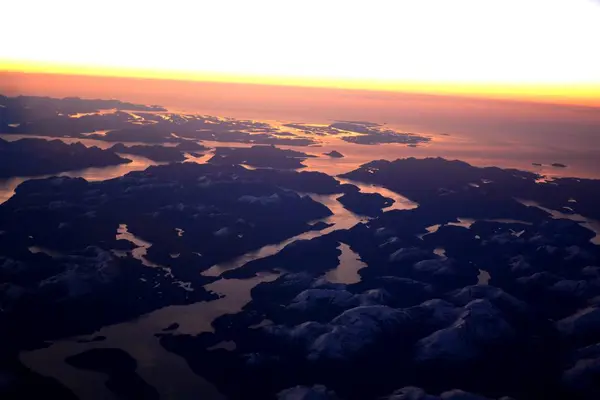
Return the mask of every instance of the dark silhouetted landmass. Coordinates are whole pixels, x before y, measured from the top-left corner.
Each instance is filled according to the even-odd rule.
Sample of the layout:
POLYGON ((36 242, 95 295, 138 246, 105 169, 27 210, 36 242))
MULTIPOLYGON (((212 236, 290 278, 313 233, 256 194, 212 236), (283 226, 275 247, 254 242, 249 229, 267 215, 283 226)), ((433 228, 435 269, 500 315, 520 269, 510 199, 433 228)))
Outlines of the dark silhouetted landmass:
POLYGON ((336 135, 340 132, 336 129, 332 128, 328 126, 317 125, 298 123, 289 123, 282 126, 299 130, 307 134, 314 134, 323 136, 324 135, 336 135))
POLYGON ((101 335, 96 335, 98 336, 95 336, 90 339, 81 339, 77 341, 80 343, 88 343, 101 342, 106 340, 106 337, 101 335))
POLYGON ((35 373, 21 364, 18 360, 18 353, 20 349, 16 348, 11 348, 10 344, 5 343, 0 347, 1 355, 0 367, 2 370, 2 383, 0 386, 0 398, 9 400, 49 398, 55 399, 74 400, 78 400, 77 396, 54 379, 42 376, 35 373))
POLYGON ((337 200, 344 205, 344 207, 358 214, 373 216, 376 216, 382 213, 382 209, 390 206, 394 203, 394 199, 387 198, 378 193, 349 192, 338 198, 337 200))
POLYGON ((159 145, 140 145, 126 146, 121 143, 118 143, 110 148, 110 150, 116 153, 139 155, 158 162, 180 162, 185 160, 184 153, 179 149, 175 147, 167 147, 159 145))
MULTIPOLYGON (((336 123, 341 124, 350 124, 346 126, 348 126, 357 125, 365 127, 376 127, 381 126, 381 124, 367 121, 362 121, 342 120, 338 120, 340 121, 336 121, 336 123)), ((350 130, 352 129, 347 129, 350 130)))
POLYGON ((498 218, 514 218, 522 214, 526 219, 534 208, 525 206, 515 201, 514 197, 536 201, 545 207, 558 210, 566 206, 570 207, 577 213, 596 219, 600 219, 600 209, 594 205, 600 190, 600 184, 598 180, 566 178, 557 178, 550 184, 539 184, 535 182, 540 176, 534 173, 494 167, 478 168, 461 161, 450 161, 440 158, 432 158, 422 159, 409 158, 393 161, 373 161, 362 166, 358 169, 342 176, 349 179, 382 185, 404 195, 420 204, 437 203, 443 200, 444 205, 437 213, 444 213, 448 210, 455 215, 468 215, 498 218), (576 204, 568 201, 573 198, 577 199, 576 204), (480 187, 472 187, 470 183, 475 183, 480 187), (438 173, 443 170, 447 175, 438 173))
POLYGON ((314 157, 298 151, 280 149, 273 146, 253 146, 249 148, 227 148, 221 147, 216 149, 215 154, 208 162, 214 164, 244 164, 256 167, 263 167, 285 169, 296 169, 305 167, 302 161, 309 157, 314 157))
POLYGON ((120 157, 110 150, 103 150, 96 147, 87 147, 80 143, 66 144, 59 140, 48 141, 41 139, 24 139, 11 142, 0 139, 0 177, 21 176, 31 176, 49 174, 92 167, 101 167, 126 163, 130 162, 130 160, 120 157))
POLYGON ((88 138, 116 142, 142 142, 146 143, 185 142, 192 140, 203 140, 272 145, 307 146, 317 144, 313 139, 286 134, 264 122, 205 116, 167 113, 157 114, 151 112, 167 111, 159 106, 144 106, 110 100, 55 99, 40 97, 23 97, 11 98, 0 96, 0 132, 11 134, 25 134, 58 137, 88 138), (97 112, 106 108, 118 110, 112 113, 97 112), (110 131, 104 134, 96 131, 110 131))
POLYGON ((325 153, 323 154, 333 158, 343 158, 344 156, 343 154, 335 150, 333 150, 327 153, 325 153))
POLYGON ((0 206, 0 265, 4 266, 0 273, 4 285, 0 295, 4 317, 16 343, 90 332, 104 325, 133 317, 170 303, 178 304, 214 298, 201 287, 215 279, 202 276, 198 272, 230 258, 314 229, 312 222, 332 215, 327 207, 289 189, 326 193, 341 191, 339 183, 325 174, 270 170, 250 170, 238 167, 176 163, 127 174, 121 178, 91 183, 79 178, 54 178, 26 181, 16 188, 16 195, 0 206), (126 223, 128 231, 152 243, 146 257, 155 263, 173 268, 169 275, 159 268, 147 268, 131 256, 131 243, 115 239, 118 227, 126 223), (29 252, 29 246, 51 249, 60 256, 29 252), (179 281, 190 282, 195 291, 188 291, 177 285, 179 281), (117 258, 112 252, 113 248, 125 251, 130 256, 117 258), (175 228, 182 229, 186 234, 179 236, 175 228), (153 289, 158 283, 161 287, 161 293, 153 289), (23 319, 18 316, 28 314, 31 318, 23 319), (173 259, 169 254, 182 254, 173 259))
POLYGON ((129 127, 116 130, 112 130, 103 135, 95 134, 88 135, 88 138, 113 142, 133 142, 156 143, 175 142, 180 141, 172 135, 171 128, 168 123, 156 123, 158 124, 142 125, 133 125, 129 127))
POLYGON ((371 124, 365 125, 361 123, 351 122, 337 122, 330 125, 331 128, 358 133, 367 134, 373 132, 371 124))
POLYGON ((351 136, 343 136, 342 139, 348 142, 359 144, 369 145, 385 143, 402 143, 414 147, 418 144, 427 142, 431 140, 430 138, 412 133, 395 132, 394 130, 381 128, 379 124, 358 121, 354 122, 347 121, 332 123, 329 127, 337 130, 351 132, 355 134, 351 136))
POLYGON ((369 145, 388 143, 397 143, 406 144, 413 147, 420 143, 425 143, 431 140, 429 138, 410 133, 400 133, 389 130, 385 130, 374 133, 370 133, 362 135, 352 136, 344 136, 343 140, 351 143, 369 145))
POLYGON ((67 136, 76 137, 82 133, 87 133, 99 130, 118 129, 124 127, 133 120, 133 116, 121 110, 138 111, 167 111, 163 108, 158 106, 148 106, 112 100, 84 99, 74 97, 61 99, 46 97, 28 96, 8 97, 0 95, 0 133, 28 134, 61 137, 67 136), (104 114, 97 114, 102 110, 118 110, 114 113, 104 114))
POLYGON ((159 399, 158 392, 151 386, 146 383, 136 372, 137 363, 130 355, 121 349, 111 348, 104 348, 100 349, 92 349, 76 355, 66 358, 67 363, 77 368, 99 372, 108 375, 108 379, 106 383, 107 388, 117 395, 120 398, 155 399, 159 399))
POLYGON ((208 150, 209 148, 198 143, 193 141, 185 141, 181 142, 175 146, 178 150, 189 152, 202 152, 208 150))
MULTIPOLYGON (((54 137, 76 137, 85 138, 97 131, 120 129, 130 126, 134 119, 129 113, 117 111, 117 112, 106 114, 87 114, 76 118, 64 114, 48 116, 43 118, 34 118, 14 126, 7 126, 2 128, 2 133, 15 134, 25 134, 54 137)), ((99 133, 95 136, 102 136, 99 133)))
MULTIPOLYGON (((308 398, 360 400, 393 399, 447 400, 452 399, 596 399, 600 391, 597 378, 600 361, 600 253, 593 221, 600 219, 600 180, 558 178, 544 184, 538 174, 511 169, 475 167, 463 162, 435 158, 369 162, 341 177, 388 188, 418 203, 418 208, 381 211, 393 201, 379 194, 361 193, 357 186, 342 183, 325 173, 276 169, 299 165, 308 154, 265 146, 219 149, 210 164, 172 163, 97 182, 58 177, 25 181, 0 208, 0 395, 9 398, 69 398, 70 392, 22 367, 19 352, 51 345, 50 341, 81 334, 92 335, 101 327, 131 320, 170 305, 214 305, 216 314, 198 315, 211 325, 195 333, 187 320, 161 319, 152 332, 141 332, 184 359, 189 367, 229 399, 308 398), (251 300, 234 311, 220 309, 229 300, 210 285, 249 285, 251 300), (358 218, 335 203, 336 198, 348 209, 371 216, 358 218), (124 232, 148 243, 141 245, 126 239, 124 232), (239 163, 267 168, 249 169, 239 163)), ((276 133, 269 125, 243 120, 167 115, 148 119, 116 131, 117 135, 178 143, 175 152, 203 151, 185 139, 220 141, 274 140, 276 133)), ((136 374, 137 361, 121 349, 103 349, 100 336, 85 336, 83 347, 98 347, 66 359, 71 366, 106 374, 108 388, 122 398, 156 398, 156 390, 136 374)), ((329 128, 349 138, 404 136, 361 121, 341 121, 329 128)), ((170 377, 159 376, 162 386, 170 377)))
POLYGON ((76 97, 58 98, 30 96, 7 97, 0 94, 0 105, 4 106, 0 112, 4 115, 9 115, 8 119, 8 123, 15 123, 26 122, 27 118, 36 117, 46 117, 59 114, 70 115, 85 113, 93 113, 102 110, 109 110, 113 109, 117 110, 140 111, 165 111, 167 110, 159 106, 150 106, 137 104, 115 100, 89 99, 84 99, 76 97))
MULTIPOLYGON (((406 159, 393 162, 376 161, 365 165, 344 177, 382 185, 420 202, 417 209, 388 211, 375 219, 307 241, 293 242, 275 255, 256 260, 224 274, 228 278, 246 278, 268 270, 281 272, 275 281, 261 283, 252 290, 252 301, 239 314, 222 316, 213 323, 214 333, 199 335, 162 335, 161 345, 185 358, 196 373, 212 381, 227 397, 242 398, 251 392, 257 397, 308 395, 342 399, 423 398, 429 393, 443 393, 443 397, 429 396, 433 399, 470 398, 476 394, 495 400, 506 396, 529 399, 594 398, 598 386, 592 380, 599 355, 597 348, 600 329, 597 299, 600 293, 596 263, 600 258, 599 247, 590 242, 595 234, 575 221, 555 219, 540 208, 525 206, 514 197, 545 199, 547 208, 573 196, 588 205, 599 200, 598 181, 565 179, 551 185, 536 183, 537 174, 496 168, 476 168, 465 163, 440 159, 406 159), (368 266, 359 270, 360 283, 342 284, 329 282, 323 275, 336 267, 339 242, 347 244, 368 266), (224 357, 207 349, 223 340, 235 341, 237 347, 224 357), (230 386, 232 365, 239 365, 235 387, 230 386), (482 269, 492 278, 479 279, 482 269), (264 319, 273 323, 256 327, 264 319), (554 199, 553 191, 565 192, 554 199)), ((580 209, 591 215, 594 210, 585 206, 580 209)))
POLYGON ((177 323, 172 323, 167 327, 162 330, 165 331, 171 331, 175 330, 179 328, 179 324, 177 323))
POLYGON ((324 236, 310 240, 298 240, 288 245, 278 253, 272 256, 252 261, 237 269, 225 272, 223 277, 230 278, 250 278, 260 272, 273 271, 279 268, 284 268, 289 272, 300 272, 304 271, 317 272, 325 272, 332 269, 337 265, 340 252, 337 241, 330 236, 324 236), (320 260, 316 263, 313 261, 320 260))

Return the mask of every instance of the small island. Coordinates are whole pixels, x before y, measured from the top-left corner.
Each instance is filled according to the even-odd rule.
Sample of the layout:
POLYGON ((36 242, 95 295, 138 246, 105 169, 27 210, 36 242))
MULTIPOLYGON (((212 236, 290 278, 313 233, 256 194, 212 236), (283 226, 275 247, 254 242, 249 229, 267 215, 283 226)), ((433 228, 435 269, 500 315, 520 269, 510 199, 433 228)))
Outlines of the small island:
POLYGON ((343 154, 335 150, 332 150, 332 151, 328 153, 324 153, 324 155, 326 155, 332 158, 343 158, 344 156, 343 154))
POLYGON ((355 213, 370 216, 375 216, 379 215, 383 212, 382 209, 390 206, 394 203, 393 199, 385 197, 378 193, 362 193, 358 191, 353 191, 345 193, 345 194, 337 199, 345 208, 355 213))

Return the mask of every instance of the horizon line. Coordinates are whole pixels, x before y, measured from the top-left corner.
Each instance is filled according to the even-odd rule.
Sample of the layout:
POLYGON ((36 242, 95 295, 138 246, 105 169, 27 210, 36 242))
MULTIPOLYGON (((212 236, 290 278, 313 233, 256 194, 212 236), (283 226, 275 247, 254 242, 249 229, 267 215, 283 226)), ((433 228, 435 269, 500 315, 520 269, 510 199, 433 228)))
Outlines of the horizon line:
POLYGON ((594 107, 600 107, 600 83, 579 83, 575 84, 563 83, 503 83, 388 81, 369 79, 341 79, 329 78, 230 74, 188 71, 164 71, 151 69, 106 67, 11 60, 0 60, 0 73, 77 76, 84 77, 151 80, 205 83, 238 84, 301 88, 313 88, 341 90, 380 92, 480 98, 495 100, 508 100, 594 107))

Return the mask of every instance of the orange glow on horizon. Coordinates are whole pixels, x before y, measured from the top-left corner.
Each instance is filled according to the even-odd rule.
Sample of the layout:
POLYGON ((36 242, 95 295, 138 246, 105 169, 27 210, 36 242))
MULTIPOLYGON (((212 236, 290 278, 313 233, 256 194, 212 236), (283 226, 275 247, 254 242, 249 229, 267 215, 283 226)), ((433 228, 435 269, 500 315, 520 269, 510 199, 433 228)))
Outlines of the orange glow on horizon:
POLYGON ((233 83, 284 86, 305 87, 392 92, 417 93, 439 95, 452 95, 498 99, 519 100, 600 107, 600 83, 595 85, 585 84, 501 84, 426 82, 400 82, 360 79, 339 79, 273 76, 198 73, 190 71, 164 71, 147 69, 117 68, 76 65, 63 65, 39 62, 0 61, 0 72, 19 73, 71 75, 80 76, 167 80, 202 82, 233 83))
POLYGON ((492 97, 578 104, 598 104, 600 100, 600 53, 597 49, 600 35, 600 3, 596 0, 514 0, 492 1, 470 0, 378 0, 372 3, 361 0, 305 0, 301 2, 274 0, 222 0, 218 1, 158 0, 106 0, 102 2, 87 0, 21 0, 7 3, 2 12, 8 16, 0 26, 0 35, 6 39, 0 47, 0 70, 45 73, 259 84, 492 97))

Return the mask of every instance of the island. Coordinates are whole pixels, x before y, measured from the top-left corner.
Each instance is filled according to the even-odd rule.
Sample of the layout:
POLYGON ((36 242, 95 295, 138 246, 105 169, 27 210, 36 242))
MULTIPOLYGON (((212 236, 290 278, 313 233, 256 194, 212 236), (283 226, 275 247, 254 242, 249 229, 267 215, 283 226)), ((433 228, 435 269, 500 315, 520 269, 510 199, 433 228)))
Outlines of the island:
POLYGON ((353 212, 359 214, 371 216, 376 216, 382 213, 382 209, 390 206, 394 203, 393 199, 385 197, 378 193, 362 193, 358 191, 351 191, 336 199, 345 206, 344 207, 353 212))
POLYGON ((180 162, 185 160, 184 152, 179 147, 170 147, 159 145, 140 145, 126 146, 121 143, 119 143, 112 146, 109 150, 121 154, 130 154, 145 157, 157 162, 180 162))
POLYGON ((324 155, 326 155, 332 158, 343 158, 344 156, 343 154, 335 150, 333 150, 327 153, 324 153, 324 155))
POLYGON ((380 124, 358 121, 341 121, 331 124, 329 127, 337 130, 342 133, 351 133, 342 135, 342 140, 356 144, 371 145, 385 143, 402 143, 415 148, 417 144, 429 142, 431 139, 428 137, 413 133, 400 132, 390 129, 382 128, 380 124))
POLYGON ((212 164, 217 164, 221 165, 228 164, 244 164, 254 167, 288 169, 298 169, 306 166, 301 161, 313 156, 305 153, 292 150, 285 150, 272 146, 253 146, 249 148, 232 148, 220 147, 216 148, 215 154, 208 162, 212 164))
POLYGON ((160 122, 155 124, 133 125, 124 127, 120 129, 111 130, 103 134, 90 133, 87 137, 93 139, 111 142, 132 142, 155 143, 160 143, 179 142, 180 140, 173 136, 172 129, 169 122, 160 122))
POLYGON ((387 143, 394 143, 405 144, 411 147, 415 147, 417 144, 429 142, 432 139, 412 133, 404 133, 391 130, 382 130, 380 131, 372 132, 365 134, 349 136, 343 136, 343 140, 351 143, 367 145, 371 145, 387 143))

